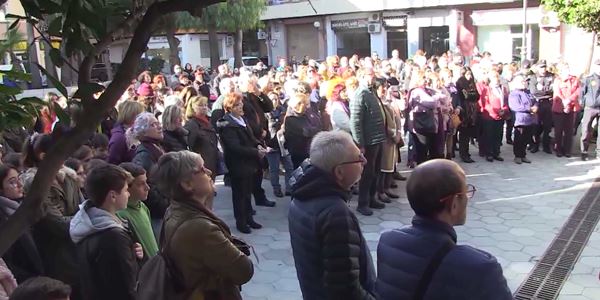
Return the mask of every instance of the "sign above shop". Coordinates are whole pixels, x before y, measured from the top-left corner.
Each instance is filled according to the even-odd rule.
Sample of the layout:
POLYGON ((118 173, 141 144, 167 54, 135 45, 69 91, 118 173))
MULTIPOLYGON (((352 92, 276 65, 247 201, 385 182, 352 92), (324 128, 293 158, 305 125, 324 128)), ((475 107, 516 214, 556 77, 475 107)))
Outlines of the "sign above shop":
POLYGON ((334 30, 358 29, 367 28, 369 22, 367 17, 363 19, 341 20, 337 20, 331 21, 331 28, 334 30))
POLYGON ((385 17, 383 18, 384 26, 388 27, 405 28, 406 29, 408 16, 406 15, 402 15, 404 16, 395 16, 385 17))

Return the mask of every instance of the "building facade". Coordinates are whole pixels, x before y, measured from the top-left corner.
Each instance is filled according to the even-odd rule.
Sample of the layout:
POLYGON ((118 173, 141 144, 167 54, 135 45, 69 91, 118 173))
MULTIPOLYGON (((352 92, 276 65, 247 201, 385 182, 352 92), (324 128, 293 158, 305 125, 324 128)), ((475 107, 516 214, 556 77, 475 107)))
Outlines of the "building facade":
POLYGON ((390 57, 392 49, 398 49, 402 58, 409 58, 420 48, 430 55, 438 55, 448 50, 462 53, 466 57, 485 51, 490 51, 497 62, 520 61, 523 48, 523 24, 526 23, 525 38, 525 58, 534 61, 545 59, 552 61, 573 58, 573 68, 582 71, 587 63, 586 57, 594 50, 591 35, 571 26, 562 25, 554 14, 544 10, 539 1, 529 0, 527 9, 523 10, 523 0, 497 0, 486 2, 479 0, 397 1, 374 0, 364 1, 338 0, 272 0, 261 18, 267 25, 263 41, 267 46, 271 64, 281 58, 300 58, 306 55, 321 61, 328 55, 348 56, 354 54, 365 56, 375 52, 381 57, 390 57))

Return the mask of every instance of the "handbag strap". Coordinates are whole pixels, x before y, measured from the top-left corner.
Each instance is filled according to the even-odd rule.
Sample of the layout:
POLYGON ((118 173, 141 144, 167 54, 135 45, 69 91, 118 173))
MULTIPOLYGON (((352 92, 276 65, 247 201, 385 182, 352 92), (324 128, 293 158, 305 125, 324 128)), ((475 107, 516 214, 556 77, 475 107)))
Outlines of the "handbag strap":
POLYGON ((452 240, 448 239, 436 252, 425 269, 425 270, 417 285, 417 288, 413 297, 414 300, 419 300, 424 299, 425 294, 432 280, 434 275, 441 264, 446 255, 451 251, 455 244, 452 240))

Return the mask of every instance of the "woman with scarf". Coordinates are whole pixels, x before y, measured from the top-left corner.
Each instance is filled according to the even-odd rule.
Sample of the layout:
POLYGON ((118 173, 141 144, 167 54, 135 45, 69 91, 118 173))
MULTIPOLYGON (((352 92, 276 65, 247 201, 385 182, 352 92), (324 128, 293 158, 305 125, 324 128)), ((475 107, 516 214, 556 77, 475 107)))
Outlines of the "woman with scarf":
POLYGON ((458 130, 459 144, 459 151, 462 161, 466 163, 471 163, 475 162, 471 157, 469 151, 469 144, 471 139, 475 136, 477 123, 476 125, 478 107, 479 93, 478 93, 472 71, 469 67, 464 67, 460 70, 461 74, 455 85, 458 91, 459 103, 458 109, 460 110, 461 123, 458 130))
POLYGON ((414 72, 413 77, 415 87, 409 93, 409 119, 411 131, 411 137, 414 147, 415 160, 418 165, 430 159, 441 158, 439 142, 437 136, 439 129, 438 118, 437 113, 438 113, 441 95, 427 86, 429 81, 424 72, 414 72))
POLYGON ((514 112, 515 117, 514 132, 514 138, 513 151, 515 156, 514 160, 515 164, 530 163, 532 162, 526 156, 526 148, 528 144, 532 142, 532 138, 538 121, 537 118, 538 104, 535 98, 528 89, 529 82, 529 78, 523 75, 516 75, 511 82, 511 87, 513 90, 509 96, 509 104, 510 110, 514 112))
POLYGON ((236 226, 239 231, 247 234, 251 232, 251 229, 259 229, 263 226, 255 221, 252 214, 251 197, 253 186, 257 176, 257 172, 261 166, 261 161, 266 156, 267 151, 256 138, 253 133, 247 120, 244 116, 244 106, 242 93, 232 93, 225 96, 223 104, 226 113, 222 119, 217 123, 224 152, 225 160, 231 180, 232 198, 233 202, 234 216, 236 220, 236 226))
MULTIPOLYGON (((21 283, 29 278, 44 275, 44 270, 40 254, 34 240, 30 229, 26 229, 5 253, 2 257, 8 267, 13 273, 17 281, 21 283)), ((0 165, 0 224, 2 224, 17 210, 24 195, 23 183, 19 177, 18 171, 11 165, 0 165)))
POLYGON ((507 104, 508 92, 501 84, 499 73, 493 71, 488 74, 488 78, 477 83, 477 88, 480 95, 479 104, 481 115, 481 134, 478 139, 480 151, 485 157, 488 162, 499 161, 505 161, 500 155, 500 148, 502 144, 504 119, 510 114, 507 104))
POLYGON ((207 115, 209 110, 208 103, 208 98, 195 96, 189 99, 187 104, 186 113, 187 122, 185 123, 184 127, 188 132, 187 140, 190 150, 201 155, 205 161, 205 165, 211 172, 213 181, 217 175, 219 161, 218 138, 216 132, 209 120, 207 115))
POLYGON ((304 160, 309 157, 309 150, 312 139, 320 130, 320 123, 312 121, 309 116, 310 101, 307 95, 302 93, 296 93, 294 96, 293 94, 288 102, 288 111, 284 123, 284 134, 286 147, 290 153, 294 168, 298 168, 304 160))
POLYGON ((556 156, 560 157, 564 156, 568 158, 571 156, 571 152, 573 137, 573 132, 575 128, 575 115, 582 109, 579 103, 580 89, 580 83, 576 76, 571 75, 569 67, 566 63, 558 66, 559 74, 558 79, 554 81, 553 103, 552 108, 554 124, 555 138, 555 148, 556 156))
POLYGON ((350 111, 346 85, 351 85, 357 86, 358 82, 355 78, 346 80, 346 84, 341 79, 331 83, 332 87, 327 96, 328 101, 326 107, 327 114, 330 116, 332 128, 335 130, 341 130, 350 133, 350 111))
POLYGON ((448 123, 448 129, 446 134, 445 155, 445 159, 453 159, 455 156, 455 145, 457 140, 456 137, 457 131, 460 125, 460 118, 459 116, 460 110, 456 108, 459 106, 460 100, 456 86, 453 79, 453 74, 451 70, 447 68, 445 68, 440 71, 440 79, 445 89, 448 93, 450 97, 451 102, 453 109, 450 115, 450 120, 448 123))
MULTIPOLYGON (((137 116, 133 125, 127 132, 127 136, 130 142, 137 144, 136 153, 132 162, 144 168, 148 175, 152 173, 151 172, 161 156, 165 153, 161 145, 163 138, 163 133, 160 123, 152 113, 144 112, 137 116)), ((157 189, 154 181, 149 180, 150 191, 146 202, 151 214, 151 220, 155 235, 158 236, 159 229, 165 212, 169 204, 169 200, 157 189)))

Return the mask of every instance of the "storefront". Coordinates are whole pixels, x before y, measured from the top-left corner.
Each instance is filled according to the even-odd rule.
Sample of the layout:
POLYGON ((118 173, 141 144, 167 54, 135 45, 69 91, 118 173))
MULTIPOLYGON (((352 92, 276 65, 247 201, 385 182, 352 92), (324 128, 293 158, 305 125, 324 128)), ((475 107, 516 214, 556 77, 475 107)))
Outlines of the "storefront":
MULTIPOLYGON (((477 45, 480 52, 488 51, 492 54, 495 61, 507 63, 508 62, 520 60, 523 41, 522 27, 523 17, 522 9, 498 9, 496 10, 485 10, 473 11, 471 16, 477 33, 477 45)), ((526 57, 530 60, 537 61, 540 56, 540 49, 539 45, 540 37, 540 31, 538 23, 540 19, 540 9, 536 7, 527 9, 526 48, 526 57)))
POLYGON ((301 24, 293 24, 286 25, 287 43, 287 56, 290 58, 295 57, 300 62, 304 56, 308 56, 311 58, 320 58, 321 54, 319 50, 319 28, 314 26, 313 22, 309 23, 301 24))
POLYGON ((357 54, 362 57, 369 56, 371 55, 371 49, 370 42, 371 38, 368 29, 368 18, 359 18, 361 19, 339 20, 331 20, 331 28, 335 33, 336 49, 337 49, 336 53, 340 56, 352 56, 353 54, 357 54))
POLYGON ((401 15, 399 16, 383 16, 383 24, 387 33, 387 57, 392 57, 392 50, 398 50, 400 58, 404 59, 408 58, 408 46, 407 25, 408 15, 401 15))

